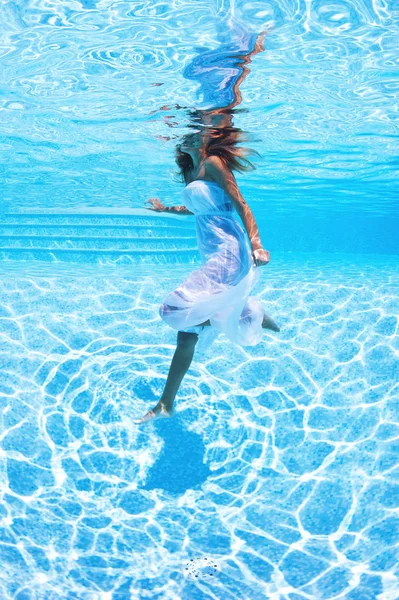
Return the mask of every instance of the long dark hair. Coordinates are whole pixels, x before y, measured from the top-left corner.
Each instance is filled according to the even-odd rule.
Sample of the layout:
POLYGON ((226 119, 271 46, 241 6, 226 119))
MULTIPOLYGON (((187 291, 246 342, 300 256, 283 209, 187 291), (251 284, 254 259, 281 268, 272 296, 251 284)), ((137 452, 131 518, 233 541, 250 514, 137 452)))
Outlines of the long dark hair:
MULTIPOLYGON (((243 132, 239 128, 231 127, 211 128, 207 128, 200 132, 186 134, 182 137, 181 145, 192 140, 192 136, 201 135, 205 141, 205 152, 207 156, 219 156, 231 171, 246 172, 257 168, 246 158, 246 155, 260 155, 257 151, 247 148, 237 147, 238 144, 246 139, 243 132)), ((190 183, 189 174, 193 169, 194 165, 191 156, 180 149, 180 144, 177 144, 175 154, 175 160, 180 170, 176 174, 181 182, 190 183)))

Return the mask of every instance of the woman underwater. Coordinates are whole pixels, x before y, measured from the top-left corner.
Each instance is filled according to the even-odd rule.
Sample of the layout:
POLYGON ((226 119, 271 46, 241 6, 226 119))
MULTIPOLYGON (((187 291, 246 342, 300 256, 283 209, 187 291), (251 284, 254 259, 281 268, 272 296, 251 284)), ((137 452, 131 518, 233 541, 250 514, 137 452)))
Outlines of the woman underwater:
POLYGON ((270 254, 263 247, 253 213, 239 190, 233 171, 247 171, 254 166, 243 156, 251 151, 236 147, 239 137, 239 129, 229 128, 209 128, 199 132, 186 134, 176 152, 176 161, 186 185, 183 194, 185 205, 165 207, 158 198, 149 198, 150 210, 180 214, 195 215, 197 239, 203 265, 188 275, 186 279, 164 299, 159 311, 161 317, 168 325, 177 330, 177 344, 163 393, 158 403, 143 417, 134 421, 140 424, 157 417, 167 417, 173 414, 173 403, 183 378, 191 364, 199 336, 206 335, 206 329, 211 328, 214 335, 224 333, 229 340, 241 345, 255 345, 261 341, 264 328, 279 332, 279 327, 265 312, 259 300, 249 295, 259 276, 257 267, 265 265, 270 261, 270 254), (244 229, 234 215, 235 211, 241 219, 244 229))

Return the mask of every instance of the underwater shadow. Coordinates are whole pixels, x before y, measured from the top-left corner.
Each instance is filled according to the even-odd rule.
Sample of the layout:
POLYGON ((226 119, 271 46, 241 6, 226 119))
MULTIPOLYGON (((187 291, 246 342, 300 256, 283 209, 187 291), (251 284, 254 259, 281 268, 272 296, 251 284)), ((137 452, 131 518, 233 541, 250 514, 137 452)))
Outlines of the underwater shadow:
POLYGON ((183 419, 176 415, 170 419, 160 419, 154 422, 157 432, 164 441, 164 446, 158 459, 149 472, 145 484, 140 488, 144 490, 161 489, 175 495, 182 495, 188 490, 200 487, 207 479, 211 472, 209 466, 203 463, 205 448, 202 438, 197 434, 186 429, 183 424, 183 419))

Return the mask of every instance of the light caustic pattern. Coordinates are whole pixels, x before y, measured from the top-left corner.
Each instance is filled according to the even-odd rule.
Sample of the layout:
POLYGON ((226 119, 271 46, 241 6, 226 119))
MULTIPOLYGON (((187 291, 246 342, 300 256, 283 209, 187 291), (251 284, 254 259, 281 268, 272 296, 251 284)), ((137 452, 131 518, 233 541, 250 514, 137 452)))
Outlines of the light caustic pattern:
POLYGON ((176 270, 169 280, 146 277, 55 277, 14 275, 1 279, 1 453, 0 556, 2 565, 1 598, 21 600, 188 598, 298 600, 302 599, 393 600, 399 593, 397 552, 399 491, 397 461, 399 441, 398 354, 399 278, 378 269, 371 277, 348 275, 344 263, 336 268, 339 278, 304 277, 300 280, 278 275, 263 281, 258 290, 266 309, 282 325, 280 334, 268 333, 257 347, 243 349, 219 338, 205 355, 197 355, 178 395, 175 417, 139 427, 131 422, 158 401, 174 348, 175 333, 162 324, 156 311, 163 294, 175 284, 176 270))

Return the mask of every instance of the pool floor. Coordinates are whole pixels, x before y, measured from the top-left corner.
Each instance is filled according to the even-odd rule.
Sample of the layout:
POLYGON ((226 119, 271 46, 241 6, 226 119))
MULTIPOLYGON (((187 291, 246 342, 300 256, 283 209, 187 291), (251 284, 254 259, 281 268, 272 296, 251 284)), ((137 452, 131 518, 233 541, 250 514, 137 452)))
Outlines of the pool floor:
POLYGON ((177 335, 158 318, 157 309, 163 297, 191 269, 190 265, 125 267, 54 265, 2 262, 0 273, 1 431, 0 598, 22 600, 233 599, 301 599, 394 600, 399 594, 397 549, 399 492, 397 457, 399 448, 398 355, 399 274, 395 257, 343 255, 287 255, 265 268, 256 293, 281 327, 281 333, 265 333, 263 342, 255 347, 236 347, 220 336, 206 352, 198 352, 177 396, 175 416, 138 427, 132 421, 157 403, 167 374, 177 335))

